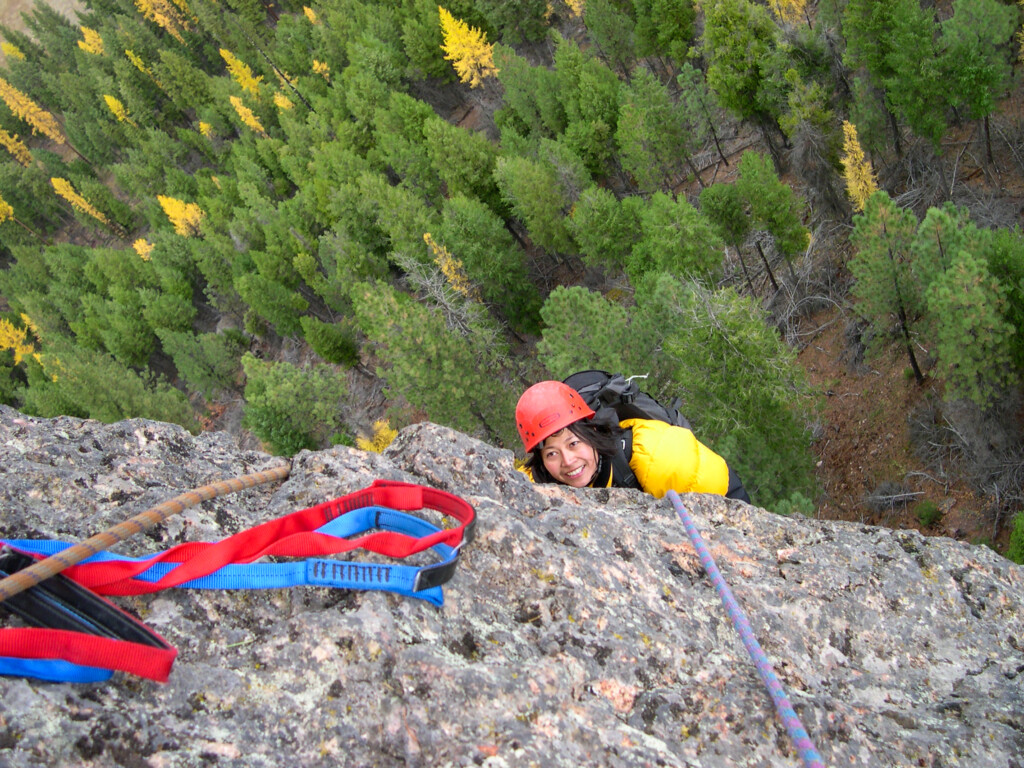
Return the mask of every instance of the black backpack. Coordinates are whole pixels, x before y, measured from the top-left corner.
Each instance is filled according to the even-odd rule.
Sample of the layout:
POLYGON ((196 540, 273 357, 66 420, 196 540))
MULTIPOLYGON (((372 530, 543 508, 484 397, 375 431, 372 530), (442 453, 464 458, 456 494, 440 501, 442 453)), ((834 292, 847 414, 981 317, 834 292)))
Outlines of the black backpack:
MULTIPOLYGON (((636 419, 658 420, 690 429, 691 425, 678 409, 681 401, 675 397, 667 407, 641 390, 634 379, 627 379, 621 374, 613 374, 600 370, 588 370, 575 373, 564 379, 564 383, 576 390, 587 404, 596 412, 608 407, 614 410, 619 420, 636 419)), ((618 478, 623 486, 633 488, 641 487, 629 465, 632 448, 632 432, 628 429, 621 444, 622 451, 616 454, 612 462, 614 477, 618 478)))

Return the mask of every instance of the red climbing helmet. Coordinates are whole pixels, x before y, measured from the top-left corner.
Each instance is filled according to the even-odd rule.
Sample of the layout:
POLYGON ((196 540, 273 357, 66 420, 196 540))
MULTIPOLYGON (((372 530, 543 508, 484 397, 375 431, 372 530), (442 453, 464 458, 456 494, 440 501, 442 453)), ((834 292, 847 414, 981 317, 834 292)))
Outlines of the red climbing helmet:
POLYGON ((526 390, 520 397, 516 407, 516 421, 518 430, 526 451, 532 451, 538 443, 576 421, 593 416, 594 412, 584 401, 577 391, 561 381, 541 381, 526 390))

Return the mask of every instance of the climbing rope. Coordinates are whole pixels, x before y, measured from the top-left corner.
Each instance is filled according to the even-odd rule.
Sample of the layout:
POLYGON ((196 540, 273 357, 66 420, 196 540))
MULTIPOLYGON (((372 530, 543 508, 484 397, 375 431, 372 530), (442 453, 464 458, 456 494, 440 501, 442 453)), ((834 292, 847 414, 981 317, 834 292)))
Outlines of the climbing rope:
POLYGON ((135 535, 153 527, 188 508, 217 497, 286 478, 290 473, 291 464, 285 464, 267 470, 213 483, 187 492, 153 507, 102 532, 0 580, 0 603, 32 587, 70 567, 135 535))
POLYGON ((772 698, 777 711, 806 768, 824 768, 824 763, 794 710, 772 666, 754 634, 750 624, 720 572, 697 527, 675 491, 670 489, 667 494, 683 524, 691 541, 727 612, 742 640, 772 698))

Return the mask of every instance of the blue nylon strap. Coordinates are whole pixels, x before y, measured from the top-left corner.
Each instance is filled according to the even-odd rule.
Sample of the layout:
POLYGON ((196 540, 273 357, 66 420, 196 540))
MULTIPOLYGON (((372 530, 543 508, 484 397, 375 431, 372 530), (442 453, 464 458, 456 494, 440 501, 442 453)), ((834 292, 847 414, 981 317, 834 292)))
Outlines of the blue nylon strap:
POLYGON ((79 665, 59 659, 29 659, 14 657, 0 657, 0 675, 8 676, 27 677, 52 682, 64 682, 81 683, 102 682, 110 679, 113 673, 110 669, 79 665))
MULTIPOLYGON (((316 558, 278 563, 229 564, 205 576, 182 583, 180 587, 196 589, 268 589, 307 585, 366 590, 380 590, 425 600, 436 606, 443 606, 443 592, 440 585, 417 589, 424 582, 423 575, 454 566, 458 558, 458 549, 440 543, 431 548, 442 557, 441 562, 421 567, 388 563, 384 564, 316 558)), ((421 538, 440 531, 438 527, 418 517, 382 507, 364 507, 344 514, 324 524, 315 532, 341 538, 357 535, 376 529, 393 531, 421 538)), ((67 549, 71 543, 53 540, 0 540, 17 550, 48 556, 67 549)), ((178 563, 158 562, 134 578, 154 583, 177 567, 178 563)), ((145 562, 148 558, 131 558, 104 551, 87 558, 82 564, 116 561, 145 562)))

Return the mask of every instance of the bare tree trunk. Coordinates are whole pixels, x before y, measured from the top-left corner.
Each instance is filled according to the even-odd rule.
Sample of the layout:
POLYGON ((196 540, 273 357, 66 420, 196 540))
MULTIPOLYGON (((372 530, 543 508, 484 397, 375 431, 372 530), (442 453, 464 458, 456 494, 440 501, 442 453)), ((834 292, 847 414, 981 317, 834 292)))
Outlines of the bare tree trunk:
POLYGON ((779 286, 775 278, 768 261, 759 242, 755 238, 755 245, 766 269, 767 274, 775 291, 779 291, 779 286))

